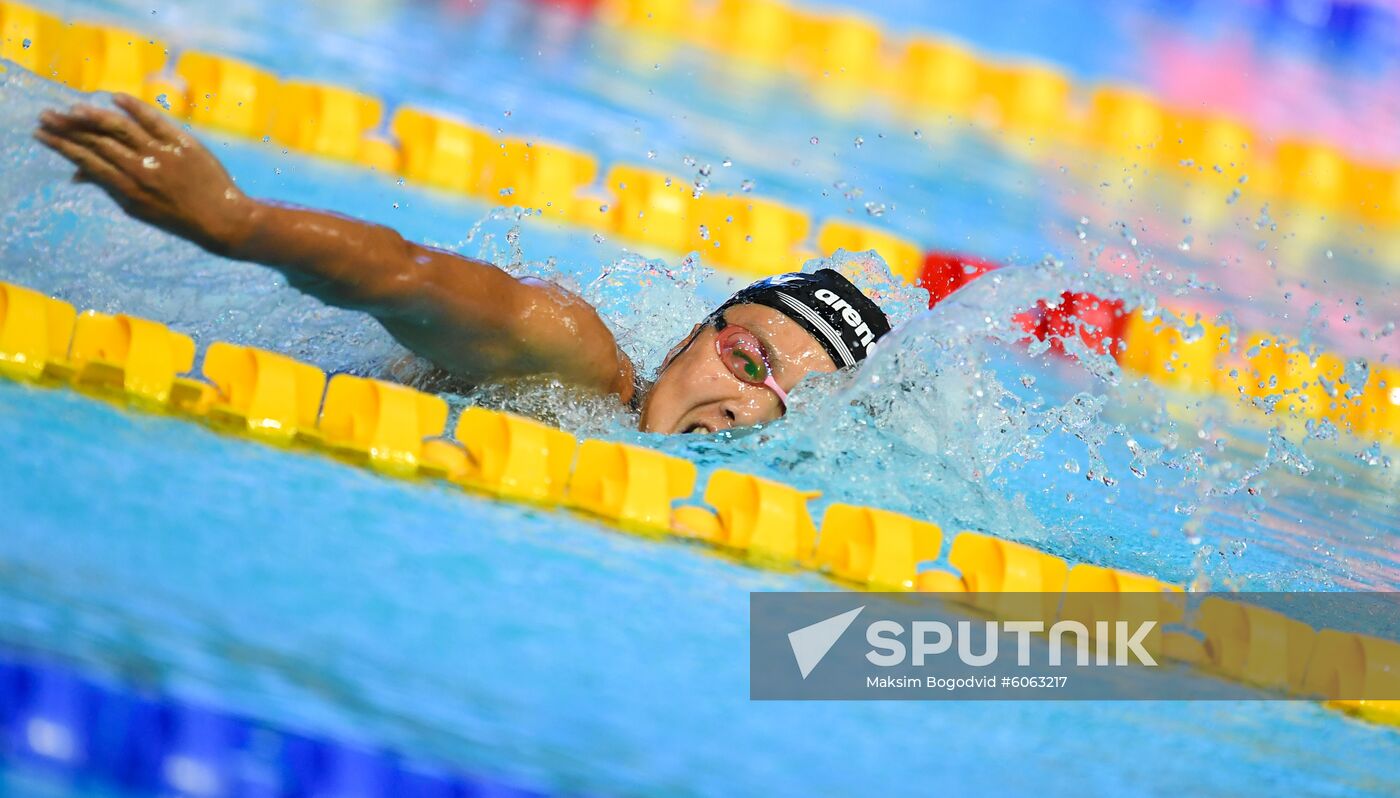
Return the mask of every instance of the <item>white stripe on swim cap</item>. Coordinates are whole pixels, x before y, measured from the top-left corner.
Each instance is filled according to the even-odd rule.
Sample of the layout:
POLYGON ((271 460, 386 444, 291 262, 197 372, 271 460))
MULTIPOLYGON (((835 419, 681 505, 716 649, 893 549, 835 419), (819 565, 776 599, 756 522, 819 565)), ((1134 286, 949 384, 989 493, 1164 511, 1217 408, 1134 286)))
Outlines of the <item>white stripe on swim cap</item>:
POLYGON ((777 296, 821 331, 824 336, 828 339, 844 360, 844 366, 854 366, 856 362, 841 336, 832 325, 819 315, 814 309, 789 295, 779 291, 777 296))

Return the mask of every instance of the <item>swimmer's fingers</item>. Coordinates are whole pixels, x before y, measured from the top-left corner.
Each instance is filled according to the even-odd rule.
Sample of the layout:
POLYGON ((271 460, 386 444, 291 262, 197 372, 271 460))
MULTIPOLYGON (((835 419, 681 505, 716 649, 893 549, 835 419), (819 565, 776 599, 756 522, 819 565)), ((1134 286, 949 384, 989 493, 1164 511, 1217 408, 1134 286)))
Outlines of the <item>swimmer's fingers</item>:
POLYGON ((153 107, 129 94, 119 93, 114 96, 114 103, 142 128, 146 134, 164 143, 187 146, 190 140, 181 129, 166 116, 153 107))
POLYGON ((76 130, 60 137, 82 146, 121 171, 128 172, 134 167, 138 156, 123 143, 107 135, 80 130, 76 130))
POLYGON ((70 142, 91 152, 120 170, 128 170, 130 164, 135 162, 137 156, 125 144, 104 134, 93 133, 68 122, 66 117, 46 114, 39 129, 36 133, 36 138, 67 157, 65 153, 50 144, 46 137, 70 142))
POLYGON ((133 180, 114 165, 83 145, 71 139, 58 136, 45 130, 41 129, 35 132, 35 137, 40 143, 56 152, 75 165, 81 174, 91 182, 96 183, 123 205, 140 190, 133 180))
POLYGON ((147 148, 157 142, 134 121, 125 115, 116 111, 88 105, 76 105, 64 116, 48 112, 40 117, 41 124, 55 132, 62 134, 71 131, 84 131, 110 137, 134 152, 147 148))

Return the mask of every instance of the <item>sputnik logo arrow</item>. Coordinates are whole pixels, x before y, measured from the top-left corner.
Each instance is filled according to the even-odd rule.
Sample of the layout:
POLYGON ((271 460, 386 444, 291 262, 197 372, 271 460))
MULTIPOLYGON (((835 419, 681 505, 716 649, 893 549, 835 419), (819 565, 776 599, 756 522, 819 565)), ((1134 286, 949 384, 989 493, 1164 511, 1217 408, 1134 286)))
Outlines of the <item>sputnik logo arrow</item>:
POLYGON ((788 639, 801 674, 804 680, 821 661, 854 621, 857 616, 865 609, 865 605, 788 633, 788 639))

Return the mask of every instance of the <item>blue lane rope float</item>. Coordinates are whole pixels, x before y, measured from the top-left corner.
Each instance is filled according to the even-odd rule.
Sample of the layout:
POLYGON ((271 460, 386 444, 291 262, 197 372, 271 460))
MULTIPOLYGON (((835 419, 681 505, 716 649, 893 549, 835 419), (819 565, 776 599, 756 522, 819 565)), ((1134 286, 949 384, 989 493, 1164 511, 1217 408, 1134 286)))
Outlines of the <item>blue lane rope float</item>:
POLYGON ((489 795, 493 798, 541 798, 548 794, 482 774, 468 773, 414 759, 389 750, 310 734, 155 692, 88 677, 71 667, 12 652, 0 651, 0 758, 24 770, 77 786, 98 786, 143 794, 296 798, 332 795, 408 798, 464 798, 489 795))

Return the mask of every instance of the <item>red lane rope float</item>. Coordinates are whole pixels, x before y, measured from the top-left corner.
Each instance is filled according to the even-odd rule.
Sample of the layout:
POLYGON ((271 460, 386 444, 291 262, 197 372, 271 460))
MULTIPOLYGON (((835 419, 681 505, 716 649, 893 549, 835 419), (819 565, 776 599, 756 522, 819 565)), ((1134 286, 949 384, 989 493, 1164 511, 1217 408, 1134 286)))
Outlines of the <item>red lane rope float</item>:
MULTIPOLYGON (((1053 352, 1067 356, 1063 344, 1065 338, 1078 334, 1087 347, 1102 354, 1112 354, 1116 357, 1121 350, 1128 314, 1123 301, 1084 292, 1065 291, 1061 294, 1059 303, 1054 305, 1042 300, 1036 306, 1013 317, 1017 324, 1040 340, 1049 342, 1053 352)), ((925 254, 923 268, 916 283, 930 293, 929 307, 933 307, 960 288, 989 272, 1002 268, 1001 264, 960 253, 930 251, 925 254)))

